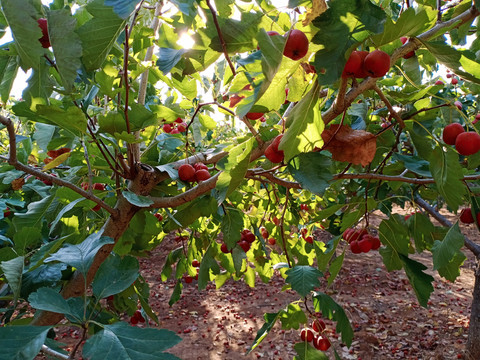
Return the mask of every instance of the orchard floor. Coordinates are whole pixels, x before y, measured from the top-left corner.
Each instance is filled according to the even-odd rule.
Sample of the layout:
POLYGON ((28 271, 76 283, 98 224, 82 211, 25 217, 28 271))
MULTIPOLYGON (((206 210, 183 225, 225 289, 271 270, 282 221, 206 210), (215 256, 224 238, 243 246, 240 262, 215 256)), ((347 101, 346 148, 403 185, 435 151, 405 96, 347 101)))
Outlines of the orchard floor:
MULTIPOLYGON (((395 359, 461 359, 466 343, 474 277, 475 262, 473 256, 464 248, 467 259, 456 282, 451 284, 433 272, 435 289, 426 309, 420 306, 404 272, 400 271, 388 273, 377 251, 356 255, 347 250, 343 267, 332 287, 327 287, 323 282, 320 290, 327 293, 343 306, 354 328, 354 340, 350 350, 344 346, 333 331, 335 324, 327 321, 327 334, 342 359, 372 360, 395 359)), ((170 308, 168 302, 175 284, 173 280, 165 282, 160 281, 160 275, 167 253, 179 245, 168 237, 148 258, 140 259, 141 273, 151 286, 150 304, 158 316, 160 323, 158 327, 173 330, 182 337, 182 341, 169 351, 184 360, 292 359, 295 354, 292 346, 300 341, 299 330, 282 330, 279 321, 260 345, 247 356, 246 352, 263 323, 263 313, 276 312, 299 298, 293 291, 281 291, 285 281, 278 274, 266 285, 258 279, 254 289, 241 282, 229 281, 217 291, 213 282, 204 291, 198 291, 196 282, 185 284, 181 299, 170 308)), ((57 339, 73 347, 79 337, 76 330, 58 333, 57 339)), ((412 255, 415 259, 432 268, 431 257, 424 255, 412 255)), ((462 230, 473 240, 478 240, 478 231, 471 226, 462 230)), ((330 359, 334 359, 331 348, 327 353, 330 359)), ((38 360, 46 357, 38 356, 38 360)), ((158 326, 151 322, 152 327, 158 326)))

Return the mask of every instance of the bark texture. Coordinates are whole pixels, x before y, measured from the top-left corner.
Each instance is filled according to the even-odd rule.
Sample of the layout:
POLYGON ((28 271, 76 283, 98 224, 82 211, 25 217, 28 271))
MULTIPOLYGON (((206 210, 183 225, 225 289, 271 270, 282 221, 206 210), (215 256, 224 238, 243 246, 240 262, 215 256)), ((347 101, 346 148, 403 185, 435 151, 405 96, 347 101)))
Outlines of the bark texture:
POLYGON ((470 317, 468 338, 467 342, 466 351, 466 359, 471 360, 480 360, 480 260, 477 260, 477 268, 475 274, 475 279, 473 295, 471 313, 470 317))

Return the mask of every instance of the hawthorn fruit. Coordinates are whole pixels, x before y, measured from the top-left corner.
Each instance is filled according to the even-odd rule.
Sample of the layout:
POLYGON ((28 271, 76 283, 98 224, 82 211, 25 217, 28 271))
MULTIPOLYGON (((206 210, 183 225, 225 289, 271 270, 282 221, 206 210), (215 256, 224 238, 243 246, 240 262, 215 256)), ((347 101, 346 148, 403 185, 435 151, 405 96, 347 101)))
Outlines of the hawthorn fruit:
POLYGON ((93 185, 93 189, 96 190, 104 191, 105 189, 105 185, 100 183, 94 183, 93 185))
POLYGON ((367 51, 353 51, 360 57, 361 61, 361 65, 355 73, 353 74, 355 78, 365 78, 369 76, 369 75, 365 69, 364 64, 365 59, 368 54, 369 56, 369 52, 367 51))
POLYGON ((172 125, 170 124, 164 124, 163 127, 163 131, 166 133, 171 133, 172 129, 172 125))
POLYGON ((273 163, 281 163, 284 159, 284 154, 283 150, 279 150, 278 147, 283 136, 283 134, 279 134, 274 140, 266 149, 265 152, 265 157, 273 163))
POLYGON ((305 341, 309 342, 313 341, 314 337, 314 334, 312 330, 307 328, 303 328, 305 329, 302 329, 300 334, 301 340, 305 342, 305 341))
POLYGON ((159 213, 157 213, 153 215, 158 219, 159 222, 163 221, 163 216, 159 213))
POLYGON ((246 229, 241 232, 241 241, 244 240, 248 242, 248 243, 252 243, 254 242, 256 238, 254 234, 248 229, 246 229))
POLYGON ((189 275, 185 275, 184 278, 185 283, 187 283, 188 284, 193 282, 193 277, 189 275))
POLYGON ((308 39, 305 34, 301 30, 293 29, 286 34, 288 37, 285 46, 283 54, 287 57, 291 59, 296 61, 302 58, 306 55, 308 51, 309 43, 308 39))
POLYGON ((459 134, 456 138, 455 145, 457 151, 462 155, 467 156, 472 155, 476 153, 480 150, 480 136, 475 132, 464 132, 459 134))
POLYGON ((276 244, 276 239, 272 237, 268 239, 269 244, 273 246, 274 245, 276 244))
POLYGON ((242 240, 237 243, 241 248, 242 248, 245 253, 249 251, 250 247, 251 246, 249 242, 245 240, 242 240))
POLYGON ((326 329, 326 325, 324 321, 320 319, 319 319, 312 321, 312 326, 313 330, 317 332, 317 333, 321 333, 322 332, 326 329))
POLYGON ((360 67, 362 67, 363 63, 363 59, 359 53, 358 51, 353 51, 350 55, 344 67, 344 69, 342 73, 342 77, 346 77, 353 76, 359 71, 360 67))
POLYGON ((377 49, 367 55, 364 60, 364 68, 367 74, 373 77, 381 77, 385 76, 390 68, 390 56, 386 53, 382 51, 377 49))
POLYGON ((208 180, 210 177, 210 172, 209 174, 208 170, 202 169, 198 169, 200 170, 196 170, 194 174, 194 177, 197 182, 208 180))
POLYGON ((246 118, 250 120, 257 120, 261 118, 264 114, 265 113, 255 112, 250 112, 246 114, 246 118))
POLYGON ((327 351, 329 349, 331 345, 330 341, 326 338, 322 336, 318 336, 314 342, 314 347, 319 350, 323 351, 327 351))
POLYGON ((435 83, 435 85, 444 85, 444 82, 440 80, 437 80, 435 83))
POLYGON ((9 217, 11 214, 10 208, 9 207, 5 207, 7 208, 5 209, 3 214, 5 218, 6 217, 9 217))
POLYGON ((228 249, 228 247, 226 243, 222 243, 221 248, 221 250, 222 252, 227 254, 232 252, 232 251, 228 249))
POLYGON ((308 243, 313 244, 313 237, 311 236, 307 236, 306 238, 305 236, 305 241, 308 243))
MULTIPOLYGON (((408 53, 403 56, 404 59, 408 59, 414 56, 416 52, 412 51, 408 53)), ((403 45, 404 44, 408 42, 408 38, 406 37, 401 37, 400 39, 403 45)))
POLYGON ((41 18, 37 20, 38 25, 40 28, 42 32, 42 36, 39 40, 43 48, 48 48, 51 46, 48 31, 48 26, 47 19, 43 18, 41 18))
POLYGON ((200 263, 197 259, 193 259, 195 260, 192 260, 192 265, 193 267, 197 267, 197 269, 200 265, 200 263))
POLYGON ((475 222, 471 208, 464 208, 461 213, 460 216, 460 221, 465 224, 470 224, 475 222))
POLYGON ((458 84, 458 78, 454 77, 452 77, 451 82, 451 84, 455 85, 458 84))
POLYGON ((445 143, 449 145, 455 145, 456 139, 458 135, 464 132, 464 129, 462 125, 458 123, 453 123, 446 126, 443 131, 442 138, 445 143))
POLYGON ((458 100, 454 102, 454 105, 460 110, 464 109, 463 108, 463 104, 459 101, 458 100))
POLYGON ((195 170, 193 166, 189 164, 182 164, 178 169, 178 173, 180 180, 184 181, 189 182, 193 180, 195 176, 195 170))

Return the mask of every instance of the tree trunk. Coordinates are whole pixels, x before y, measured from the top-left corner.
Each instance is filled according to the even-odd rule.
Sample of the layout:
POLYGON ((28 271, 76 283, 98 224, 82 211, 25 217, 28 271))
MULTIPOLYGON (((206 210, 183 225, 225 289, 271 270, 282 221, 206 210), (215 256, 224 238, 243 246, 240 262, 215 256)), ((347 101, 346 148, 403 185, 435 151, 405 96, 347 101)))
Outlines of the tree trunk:
POLYGON ((475 272, 475 279, 473 295, 471 311, 469 326, 469 330, 465 357, 469 360, 476 360, 480 359, 480 260, 477 259, 477 268, 475 272))

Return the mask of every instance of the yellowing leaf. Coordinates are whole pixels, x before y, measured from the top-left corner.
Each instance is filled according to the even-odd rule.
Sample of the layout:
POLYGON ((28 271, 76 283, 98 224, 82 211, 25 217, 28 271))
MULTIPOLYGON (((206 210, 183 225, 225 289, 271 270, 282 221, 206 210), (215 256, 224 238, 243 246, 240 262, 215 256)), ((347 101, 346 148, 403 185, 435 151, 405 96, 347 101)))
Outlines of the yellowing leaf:
POLYGON ((305 18, 302 22, 303 27, 304 26, 308 26, 313 20, 314 19, 327 10, 326 0, 312 0, 312 7, 307 9, 307 12, 305 18))
POLYGON ((44 166, 43 170, 49 170, 58 166, 67 160, 70 155, 70 152, 68 152, 58 156, 50 162, 44 166))

